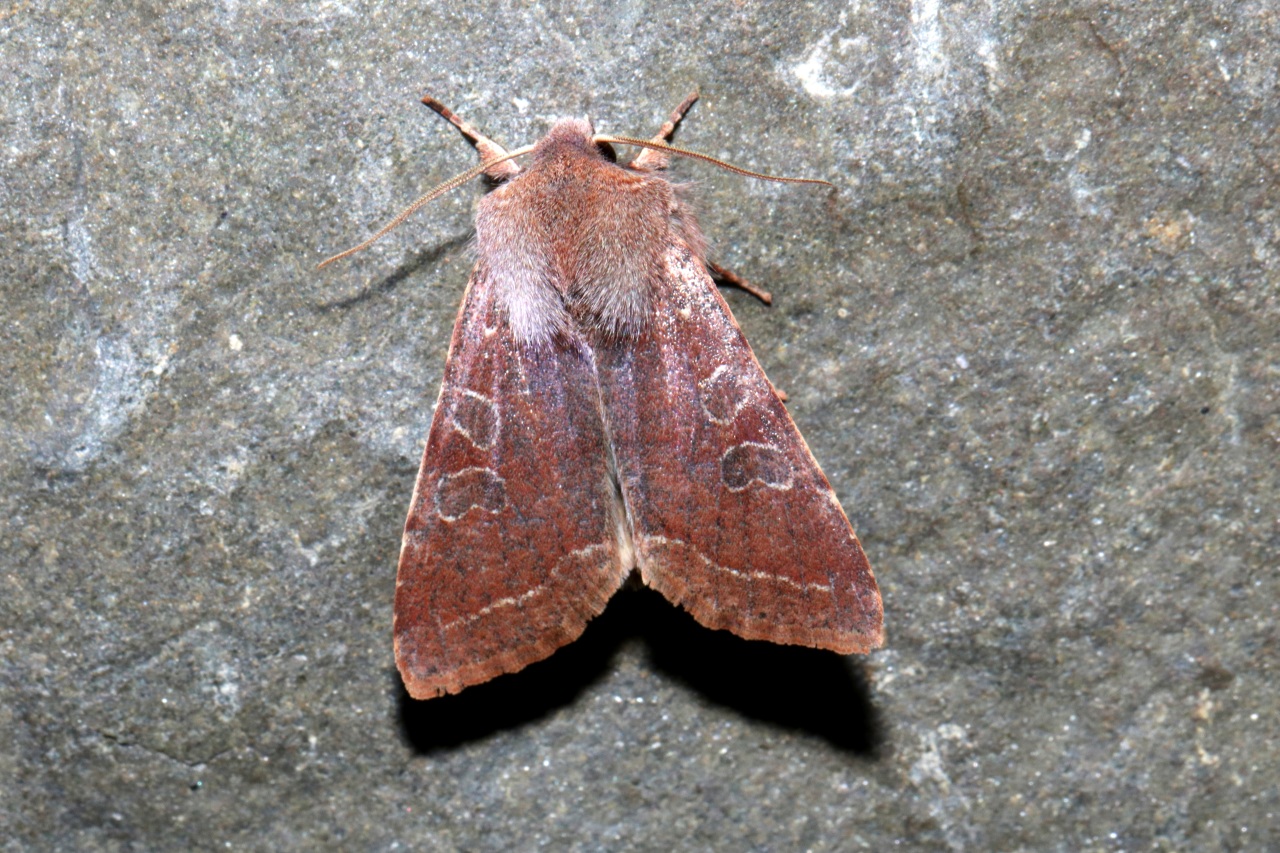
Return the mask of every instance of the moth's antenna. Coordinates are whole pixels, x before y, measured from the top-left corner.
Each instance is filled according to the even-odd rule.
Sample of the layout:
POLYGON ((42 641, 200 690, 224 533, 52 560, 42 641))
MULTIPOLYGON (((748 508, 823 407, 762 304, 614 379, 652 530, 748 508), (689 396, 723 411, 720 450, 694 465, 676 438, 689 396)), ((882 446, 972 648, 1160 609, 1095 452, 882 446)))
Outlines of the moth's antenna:
POLYGON ((708 155, 672 146, 653 140, 648 140, 632 137, 608 135, 595 135, 592 140, 597 143, 606 143, 631 145, 662 152, 673 155, 682 156, 710 163, 740 175, 774 182, 789 183, 821 184, 834 188, 834 184, 826 180, 775 176, 755 172, 742 168, 708 155))
POLYGON ((316 267, 319 269, 367 248, 404 222, 409 217, 419 209, 444 194, 477 177, 498 164, 531 152, 535 146, 530 145, 506 153, 496 159, 485 162, 444 182, 413 202, 371 237, 359 244, 324 260, 316 267))

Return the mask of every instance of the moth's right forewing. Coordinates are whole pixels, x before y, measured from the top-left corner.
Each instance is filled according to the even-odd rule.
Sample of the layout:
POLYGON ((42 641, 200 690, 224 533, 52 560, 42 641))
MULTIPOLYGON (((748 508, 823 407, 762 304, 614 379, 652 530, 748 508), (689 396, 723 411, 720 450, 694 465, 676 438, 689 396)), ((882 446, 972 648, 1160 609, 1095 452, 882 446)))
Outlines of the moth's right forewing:
POLYGON ((581 634, 588 620, 602 611, 629 571, 620 558, 595 368, 590 350, 557 345, 527 346, 516 341, 496 291, 504 284, 482 260, 471 277, 455 329, 442 387, 404 533, 395 600, 396 660, 410 694, 422 699, 461 689, 540 660, 581 634))
POLYGON ((882 610, 879 592, 868 561, 831 487, 759 365, 700 260, 685 248, 674 245, 667 255, 667 277, 655 296, 651 327, 627 346, 600 349, 600 373, 612 443, 642 579, 710 628, 728 629, 746 638, 819 647, 846 653, 868 651, 882 642, 882 610))

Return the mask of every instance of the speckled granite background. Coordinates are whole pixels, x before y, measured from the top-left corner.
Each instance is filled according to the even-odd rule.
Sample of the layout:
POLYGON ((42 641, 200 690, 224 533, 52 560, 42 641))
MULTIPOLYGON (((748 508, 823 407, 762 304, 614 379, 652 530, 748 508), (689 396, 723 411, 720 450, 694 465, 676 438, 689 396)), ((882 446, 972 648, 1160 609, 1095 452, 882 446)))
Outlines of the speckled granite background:
POLYGON ((1280 848, 1277 577, 1280 416, 1280 237, 1277 219, 1280 20, 1272 2, 822 2, 801 6, 748 2, 496 6, 490 3, 7 3, 0 11, 2 106, 0 401, 0 849, 33 849, 1120 850, 1280 848), (864 660, 751 644, 701 629, 650 593, 624 592, 581 640, 544 663, 449 699, 415 704, 402 693, 391 656, 391 603, 400 532, 468 263, 465 245, 478 184, 451 194, 371 252, 317 274, 317 260, 360 239, 425 188, 472 165, 473 152, 416 98, 429 91, 504 144, 532 142, 556 116, 590 114, 601 130, 648 135, 691 87, 704 92, 677 141, 751 168, 831 179, 840 194, 756 182, 683 161, 676 173, 699 183, 703 224, 722 262, 774 291, 775 308, 729 292, 736 314, 848 509, 883 586, 889 644, 864 660))

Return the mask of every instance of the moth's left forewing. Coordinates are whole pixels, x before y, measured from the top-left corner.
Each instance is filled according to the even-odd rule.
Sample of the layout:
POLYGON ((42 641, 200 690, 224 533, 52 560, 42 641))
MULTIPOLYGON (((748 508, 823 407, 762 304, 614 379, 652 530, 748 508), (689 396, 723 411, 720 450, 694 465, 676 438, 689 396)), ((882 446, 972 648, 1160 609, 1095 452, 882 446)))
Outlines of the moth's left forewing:
POLYGON ((510 281, 481 262, 473 274, 459 314, 437 406, 405 528, 395 598, 396 659, 409 693, 417 699, 452 693, 546 657, 577 637, 626 578, 631 563, 619 554, 612 486, 591 354, 582 348, 523 345, 517 341, 497 289, 510 281))
POLYGON ((625 346, 602 348, 599 354, 608 430, 630 519, 640 573, 645 582, 690 611, 704 626, 727 629, 744 637, 825 648, 843 653, 864 652, 881 644, 882 613, 879 592, 866 557, 832 489, 766 377, 700 259, 679 240, 666 251, 664 282, 654 295, 650 321, 643 333, 625 346))

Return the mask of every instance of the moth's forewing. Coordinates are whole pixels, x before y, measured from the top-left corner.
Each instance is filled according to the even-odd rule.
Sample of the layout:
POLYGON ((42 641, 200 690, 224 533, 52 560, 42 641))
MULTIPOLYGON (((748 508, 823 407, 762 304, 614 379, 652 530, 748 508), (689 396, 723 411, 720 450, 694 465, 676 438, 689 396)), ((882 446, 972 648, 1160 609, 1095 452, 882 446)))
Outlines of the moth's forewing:
POLYGON ((454 331, 444 379, 405 528, 395 596, 395 642, 397 662, 409 692, 416 698, 429 698, 523 668, 576 638, 622 583, 630 567, 621 565, 598 395, 589 351, 552 347, 529 348, 516 345, 504 313, 496 306, 495 283, 482 262, 473 274, 454 331))
POLYGON ((769 382, 702 263, 678 243, 668 250, 664 285, 656 296, 649 328, 627 346, 600 350, 598 359, 612 442, 642 578, 709 628, 726 628, 745 638, 820 647, 844 653, 865 652, 881 643, 882 608, 877 585, 859 542, 829 484, 769 382))

